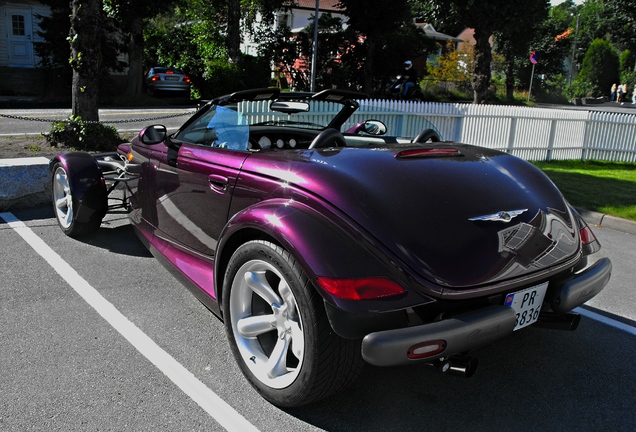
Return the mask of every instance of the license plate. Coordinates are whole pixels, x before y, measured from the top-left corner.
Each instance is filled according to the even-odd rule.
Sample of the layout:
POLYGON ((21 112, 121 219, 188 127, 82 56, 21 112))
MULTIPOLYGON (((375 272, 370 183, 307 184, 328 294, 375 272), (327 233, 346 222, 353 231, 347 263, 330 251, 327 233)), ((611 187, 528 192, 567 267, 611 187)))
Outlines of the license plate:
POLYGON ((163 79, 173 81, 178 81, 180 78, 181 77, 171 76, 165 76, 165 78, 163 79))
POLYGON ((521 329, 537 321, 540 313, 541 307, 547 290, 548 282, 529 288, 513 293, 507 295, 505 301, 505 305, 514 308, 516 315, 516 321, 514 331, 521 329))

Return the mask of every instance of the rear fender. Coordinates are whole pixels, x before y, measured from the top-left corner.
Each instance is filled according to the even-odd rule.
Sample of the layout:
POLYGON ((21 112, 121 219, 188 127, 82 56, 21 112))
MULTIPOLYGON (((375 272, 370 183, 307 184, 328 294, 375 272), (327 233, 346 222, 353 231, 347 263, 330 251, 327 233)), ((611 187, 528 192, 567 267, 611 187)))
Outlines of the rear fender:
POLYGON ((82 152, 70 152, 55 156, 49 163, 49 168, 52 173, 54 165, 59 162, 64 167, 68 174, 70 186, 72 194, 78 205, 77 210, 76 219, 80 222, 88 222, 93 216, 96 213, 102 216, 106 214, 108 209, 108 197, 103 177, 97 161, 93 156, 88 153, 82 152))
POLYGON ((221 235, 215 262, 216 288, 219 296, 227 263, 234 250, 243 243, 259 236, 272 238, 290 253, 298 261, 318 291, 327 302, 340 309, 352 312, 386 311, 397 310, 431 301, 408 289, 406 294, 389 298, 359 301, 336 298, 320 288, 316 281, 318 277, 343 278, 388 277, 407 288, 407 278, 396 265, 392 263, 371 243, 349 226, 334 222, 299 202, 281 199, 274 199, 259 203, 240 212, 231 219, 221 235))

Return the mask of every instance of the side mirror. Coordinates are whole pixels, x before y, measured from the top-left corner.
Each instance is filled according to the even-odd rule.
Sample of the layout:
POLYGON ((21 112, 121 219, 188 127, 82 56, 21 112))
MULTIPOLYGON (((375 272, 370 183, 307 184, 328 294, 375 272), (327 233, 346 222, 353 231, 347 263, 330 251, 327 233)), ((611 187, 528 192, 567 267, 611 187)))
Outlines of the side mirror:
POLYGON ((382 122, 377 120, 368 120, 363 123, 361 130, 366 133, 373 135, 383 135, 387 133, 387 129, 386 125, 382 122))
POLYGON ((153 125, 145 128, 139 133, 139 138, 142 143, 150 145, 157 144, 166 140, 167 136, 167 130, 165 126, 161 125, 153 125))

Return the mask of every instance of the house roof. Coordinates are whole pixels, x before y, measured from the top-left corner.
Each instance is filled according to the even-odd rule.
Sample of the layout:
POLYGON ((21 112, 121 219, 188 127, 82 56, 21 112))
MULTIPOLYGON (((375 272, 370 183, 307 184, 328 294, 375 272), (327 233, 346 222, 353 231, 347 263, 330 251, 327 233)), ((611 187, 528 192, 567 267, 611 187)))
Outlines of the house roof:
POLYGON ((443 41, 464 42, 464 40, 458 37, 454 37, 443 33, 437 32, 431 24, 427 23, 418 23, 417 26, 423 26, 423 29, 427 37, 436 40, 443 41))
MULTIPOLYGON (((310 9, 315 10, 316 6, 316 0, 289 0, 289 7, 296 8, 306 9, 310 9)), ((324 11, 331 11, 342 12, 342 8, 338 8, 337 6, 340 2, 340 0, 319 0, 319 10, 324 11)))

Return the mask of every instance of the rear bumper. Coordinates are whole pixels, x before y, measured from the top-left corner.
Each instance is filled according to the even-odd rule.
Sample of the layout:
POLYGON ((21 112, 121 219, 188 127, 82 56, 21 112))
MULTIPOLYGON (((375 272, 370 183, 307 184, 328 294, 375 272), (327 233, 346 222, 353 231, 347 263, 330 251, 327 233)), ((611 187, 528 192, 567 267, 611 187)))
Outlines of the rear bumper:
MULTIPOLYGON (((513 308, 501 305, 470 312, 439 321, 411 327, 374 332, 364 337, 362 344, 362 357, 369 363, 376 366, 392 366, 412 363, 416 361, 429 362, 474 350, 488 345, 511 334, 515 326, 516 317, 513 308), (442 349, 424 358, 414 359, 408 356, 413 347, 438 341, 442 349)), ((555 313, 565 313, 586 302, 600 292, 607 284, 611 275, 612 265, 609 259, 603 258, 587 269, 570 277, 551 290, 551 296, 545 299, 555 313)))
POLYGON ((185 83, 175 82, 173 83, 148 84, 148 88, 153 91, 175 91, 184 92, 190 90, 190 83, 185 83))
POLYGON ((376 366, 391 366, 411 363, 415 361, 408 357, 409 349, 415 345, 432 341, 444 341, 444 349, 437 354, 421 359, 427 362, 472 350, 487 345, 512 333, 515 326, 516 317, 513 308, 501 305, 460 315, 444 320, 418 326, 372 333, 364 337, 362 344, 362 355, 365 361, 376 366))
POLYGON ((612 266, 611 261, 607 258, 602 258, 581 273, 574 275, 563 283, 556 289, 550 302, 553 312, 562 313, 568 312, 586 302, 599 293, 607 284, 611 276, 612 266))

